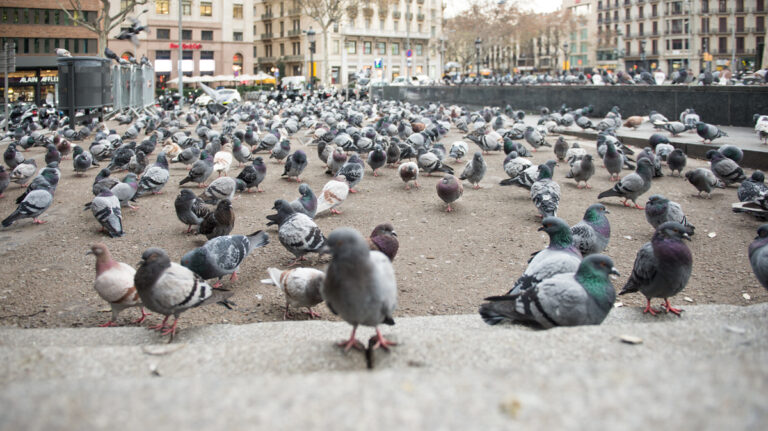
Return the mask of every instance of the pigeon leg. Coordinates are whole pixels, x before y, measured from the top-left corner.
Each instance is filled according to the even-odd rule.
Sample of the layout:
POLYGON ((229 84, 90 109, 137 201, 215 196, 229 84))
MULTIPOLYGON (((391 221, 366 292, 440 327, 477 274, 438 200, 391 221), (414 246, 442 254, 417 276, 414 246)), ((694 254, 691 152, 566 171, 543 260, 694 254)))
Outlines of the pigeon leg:
POLYGON ((358 190, 357 190, 350 188, 349 191, 351 193, 358 193, 358 190))
POLYGON ((302 181, 301 178, 297 176, 296 178, 296 182, 299 183, 303 182, 302 181))
POLYGON ((579 183, 577 183, 577 189, 581 189, 585 186, 583 186, 579 183))
POLYGON ((331 208, 330 211, 333 214, 338 214, 338 215, 342 214, 342 212, 335 208, 331 208))
POLYGON ((212 288, 220 288, 224 285, 223 284, 220 279, 213 285, 212 284, 212 288))
POLYGON ((159 331, 164 329, 165 327, 166 329, 166 323, 169 317, 170 316, 165 316, 165 317, 161 323, 157 325, 151 326, 150 325, 147 329, 153 330, 157 330, 159 331))
POLYGON ((309 315, 310 319, 319 318, 322 316, 311 309, 311 307, 307 307, 308 312, 306 313, 309 315))
POLYGON ((339 347, 343 347, 344 351, 347 352, 353 347, 361 351, 365 349, 362 343, 359 342, 355 337, 357 326, 353 326, 353 329, 350 337, 348 341, 343 341, 337 344, 339 347))
POLYGON ((475 184, 473 188, 475 190, 477 190, 481 188, 479 184, 475 184))
POLYGON ((659 312, 657 311, 653 308, 651 306, 650 298, 648 298, 646 307, 643 311, 643 313, 649 313, 654 316, 659 312))
POLYGON ((188 225, 188 230, 187 228, 186 233, 190 233, 192 228, 192 225, 188 225))
POLYGON ((47 223, 47 221, 43 221, 36 218, 33 218, 33 224, 43 224, 47 223))
POLYGON ((6 196, 2 193, 0 193, 0 198, 2 198, 6 196))
POLYGON ((117 327, 118 325, 117 323, 111 320, 103 324, 99 325, 99 327, 117 327))
POLYGON ((628 203, 628 199, 626 197, 622 202, 622 203, 625 207, 629 207, 632 206, 628 203))
POLYGON ((585 187, 588 189, 592 189, 592 186, 587 183, 586 181, 585 183, 585 187))
POLYGON ((682 309, 674 308, 671 305, 668 299, 669 298, 665 298, 665 302, 664 307, 667 312, 671 312, 679 317, 681 316, 682 309))
POLYGON ((259 185, 257 188, 257 192, 259 193, 263 193, 264 191, 259 185))
POLYGON ((290 267, 297 265, 300 261, 306 261, 307 259, 306 257, 302 256, 300 257, 298 257, 291 261, 287 266, 290 267))
POLYGON ((397 343, 385 339, 378 328, 377 326, 376 331, 376 336, 377 340, 373 347, 373 351, 374 350, 380 347, 384 349, 385 350, 389 351, 389 348, 397 345, 397 343))
POLYGON ((206 183, 199 183, 198 186, 198 188, 204 188, 208 186, 206 183))
POLYGON ((293 318, 292 313, 290 313, 289 308, 289 304, 286 303, 286 305, 284 313, 284 320, 288 320, 293 318))
POLYGON ((373 176, 376 177, 378 177, 378 174, 376 170, 373 171, 373 176))
MULTIPOLYGON (((405 190, 410 190, 410 185, 408 184, 405 185, 405 190)), ((1 198, 3 196, 1 195, 0 195, 1 198)))
POLYGON ((448 204, 445 211, 448 212, 452 212, 453 210, 451 206, 449 205, 451 204, 448 204))
POLYGON ((151 315, 150 313, 146 313, 143 307, 140 307, 140 310, 142 314, 140 318, 132 322, 132 323, 136 324, 140 324, 147 318, 145 317, 151 315))
POLYGON ((637 203, 633 201, 634 205, 635 208, 638 209, 643 210, 646 208, 644 207, 643 207, 637 204, 637 203))
POLYGON ((421 187, 420 186, 417 181, 414 181, 414 184, 417 189, 421 187))
POLYGON ((173 338, 174 338, 177 326, 178 318, 177 316, 174 320, 173 324, 171 326, 161 333, 161 335, 169 335, 170 333, 170 338, 168 342, 168 343, 172 342, 173 338))
POLYGON ((236 271, 231 275, 230 280, 231 281, 237 281, 238 279, 238 275, 236 271))
POLYGON ((128 206, 130 209, 134 211, 139 209, 140 207, 132 205, 129 202, 128 206))

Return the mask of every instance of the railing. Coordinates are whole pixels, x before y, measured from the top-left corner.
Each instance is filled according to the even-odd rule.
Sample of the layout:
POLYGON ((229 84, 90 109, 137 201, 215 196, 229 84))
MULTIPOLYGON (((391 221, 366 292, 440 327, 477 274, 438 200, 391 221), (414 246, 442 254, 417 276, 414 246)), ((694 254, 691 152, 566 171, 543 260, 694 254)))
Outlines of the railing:
POLYGON ((273 16, 272 12, 266 12, 261 15, 261 19, 264 20, 268 20, 273 18, 273 16))
POLYGON ((258 57, 258 62, 261 63, 272 63, 276 62, 277 58, 274 56, 269 56, 265 57, 258 57))
POLYGON ((716 32, 719 34, 728 34, 732 33, 732 32, 731 28, 718 28, 716 32))
POLYGON ((287 32, 287 36, 290 37, 296 37, 301 35, 302 33, 303 32, 299 29, 294 29, 296 30, 290 30, 287 32))
POLYGON ((419 14, 417 14, 417 20, 420 21, 424 21, 425 17, 425 14, 421 13, 419 14))
POLYGON ((399 11, 393 11, 392 14, 393 18, 396 19, 400 19, 401 17, 401 12, 399 11))
POLYGON ((302 55, 287 55, 289 56, 284 56, 282 57, 283 61, 288 62, 299 62, 304 60, 304 56, 302 55))
POLYGON ((268 40, 274 38, 273 33, 264 33, 260 35, 260 39, 263 40, 268 40))
POLYGON ((287 16, 291 16, 300 15, 302 14, 302 12, 301 8, 292 8, 287 11, 287 16))

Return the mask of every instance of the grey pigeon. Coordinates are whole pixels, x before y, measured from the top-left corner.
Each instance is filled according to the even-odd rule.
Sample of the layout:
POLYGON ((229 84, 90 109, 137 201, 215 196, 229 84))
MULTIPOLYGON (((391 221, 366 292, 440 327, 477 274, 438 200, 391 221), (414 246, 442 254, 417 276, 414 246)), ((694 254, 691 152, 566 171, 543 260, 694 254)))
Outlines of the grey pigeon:
POLYGON ((196 146, 193 146, 186 148, 176 155, 171 161, 171 163, 182 163, 186 165, 192 165, 200 159, 202 153, 200 149, 196 146))
POLYGON ((237 179, 242 180, 245 184, 246 191, 250 192, 251 188, 256 187, 258 192, 262 192, 260 185, 266 177, 267 167, 261 156, 257 156, 253 160, 251 164, 244 167, 242 171, 238 174, 237 179))
POLYGON ((387 154, 379 144, 375 144, 373 150, 368 154, 367 161, 373 172, 374 177, 378 177, 378 169, 384 166, 387 162, 387 154))
POLYGON ((450 212, 453 211, 451 204, 460 198, 463 193, 463 186, 452 174, 446 174, 441 181, 438 182, 436 186, 437 195, 447 204, 446 212, 450 212))
POLYGON ((53 202, 53 195, 50 187, 43 186, 39 189, 30 192, 18 206, 14 212, 2 221, 2 227, 8 227, 17 220, 24 218, 33 218, 33 223, 38 224, 47 223, 37 218, 46 211, 53 202))
POLYGON ((579 250, 583 256, 602 253, 609 244, 611 230, 610 223, 606 216, 609 212, 604 205, 600 203, 589 205, 582 220, 571 228, 572 239, 574 244, 579 250))
POLYGON ((109 190, 115 185, 119 183, 119 180, 113 177, 110 177, 111 173, 108 169, 105 168, 100 171, 94 179, 94 182, 92 188, 92 192, 94 196, 98 195, 101 191, 105 190, 109 190))
POLYGON ((4 197, 3 193, 10 183, 10 175, 8 171, 6 170, 4 166, 0 165, 0 198, 4 197))
POLYGON ((205 187, 207 186, 206 182, 213 172, 213 155, 204 150, 200 154, 199 160, 195 161, 192 166, 186 177, 180 181, 179 186, 190 182, 194 182, 198 183, 198 187, 205 187))
POLYGON ((127 206, 132 209, 136 209, 137 208, 130 203, 135 200, 136 193, 138 189, 138 181, 136 175, 132 173, 128 173, 122 182, 115 184, 110 190, 115 197, 119 200, 122 206, 127 206))
POLYGON ((622 169, 623 165, 623 156, 617 150, 613 142, 609 141, 606 144, 606 151, 603 157, 603 162, 606 169, 611 175, 610 178, 611 181, 619 181, 619 175, 622 169))
POLYGON ((481 152, 478 151, 474 153, 473 159, 467 162, 459 179, 468 181, 472 184, 474 189, 478 189, 480 188, 479 184, 482 180, 487 170, 487 166, 485 161, 481 152))
POLYGON ((517 324, 532 325, 546 329, 558 326, 598 325, 604 320, 613 306, 616 294, 610 279, 610 275, 619 275, 613 265, 613 261, 608 257, 600 254, 586 257, 575 272, 561 273, 540 282, 536 287, 512 296, 502 296, 486 298, 488 303, 481 305, 479 312, 484 321, 491 326, 507 320, 517 324))
POLYGON ((347 156, 344 151, 341 147, 336 147, 333 152, 329 158, 327 165, 328 165, 328 171, 325 173, 329 173, 335 177, 340 169, 345 164, 347 160, 347 156))
POLYGON ((4 153, 4 161, 8 166, 10 170, 14 169, 21 163, 25 160, 24 156, 21 152, 16 150, 17 146, 15 143, 10 143, 6 149, 4 153))
POLYGON ((705 143, 709 142, 710 143, 715 139, 725 136, 727 137, 728 135, 717 127, 713 125, 702 122, 696 122, 695 126, 697 133, 703 139, 705 143))
MULTIPOLYGON (((531 187, 538 177, 539 173, 539 165, 531 165, 522 171, 518 176, 503 180, 498 184, 503 185, 516 185, 530 190, 531 187)), ((551 159, 544 163, 550 170, 551 173, 554 174, 554 169, 556 165, 556 161, 551 159)))
POLYGON ((217 278, 218 282, 213 287, 220 287, 222 277, 231 273, 230 281, 235 281, 238 277, 237 272, 244 259, 255 249, 269 244, 269 238, 267 233, 260 230, 249 235, 235 235, 219 236, 208 241, 202 246, 187 252, 180 261, 181 265, 191 270, 205 280, 217 278))
POLYGON ((654 178, 663 176, 662 167, 662 162, 660 157, 654 153, 651 147, 646 147, 637 155, 636 160, 638 161, 642 159, 648 159, 651 163, 654 169, 653 176, 654 178))
POLYGON ((715 175, 711 170, 703 168, 697 168, 697 169, 686 171, 685 176, 686 180, 690 182, 698 191, 698 197, 701 197, 701 192, 706 192, 708 198, 711 198, 711 192, 717 187, 724 187, 724 185, 715 175))
POLYGON ((529 125, 525 130, 524 135, 525 141, 533 147, 535 152, 540 146, 553 146, 545 140, 545 137, 534 128, 529 125))
POLYGON ((281 176, 285 176, 290 180, 293 176, 297 182, 301 182, 300 174, 301 174, 307 166, 308 162, 307 157, 305 152, 301 150, 296 150, 295 152, 289 155, 286 159, 284 171, 281 176))
POLYGON ((581 189, 583 187, 590 189, 593 187, 588 184, 588 181, 595 172, 595 168, 591 154, 586 154, 579 160, 574 161, 570 168, 570 171, 566 174, 566 178, 572 178, 577 181, 577 188, 581 189), (583 180, 584 186, 580 184, 583 180))
POLYGON ((666 222, 658 227, 650 242, 644 244, 638 252, 635 260, 632 273, 619 295, 635 292, 640 292, 647 298, 647 304, 643 312, 650 312, 653 316, 659 311, 652 308, 650 303, 652 298, 665 298, 664 308, 669 312, 680 315, 681 310, 672 307, 669 302, 669 298, 676 295, 685 288, 691 275, 692 267, 692 254, 682 239, 690 240, 687 228, 679 223, 675 222, 666 222))
POLYGON ((270 220, 274 220, 278 225, 278 238, 281 244, 296 257, 288 266, 296 265, 300 260, 306 260, 305 255, 311 252, 319 252, 321 248, 325 245, 326 239, 315 222, 310 217, 305 214, 296 212, 286 200, 277 200, 272 208, 278 211, 270 220))
POLYGON ((541 281, 560 273, 575 272, 583 257, 573 241, 571 229, 565 221, 556 217, 547 217, 542 220, 542 226, 537 230, 546 232, 550 240, 548 247, 533 254, 524 273, 517 279, 507 295, 514 295, 534 287, 541 281))
POLYGON ((466 155, 468 151, 468 147, 466 143, 462 141, 453 142, 449 151, 449 156, 455 160, 456 162, 460 162, 462 158, 466 155))
POLYGON ((119 199, 110 191, 105 190, 93 199, 90 206, 93 215, 110 237, 120 237, 124 235, 122 220, 121 205, 119 199))
POLYGON ((417 162, 420 171, 426 173, 428 177, 434 171, 442 172, 453 175, 454 171, 450 166, 444 165, 438 156, 422 147, 418 149, 417 162))
POLYGON ((270 158, 274 158, 278 163, 282 163, 282 160, 286 158, 290 153, 291 148, 289 140, 283 139, 279 144, 274 146, 271 151, 270 158))
POLYGON ((651 196, 646 204, 645 211, 646 219, 651 226, 656 229, 665 222, 672 221, 679 223, 689 229, 687 234, 694 235, 695 227, 689 223, 681 207, 677 202, 671 201, 662 195, 655 194, 651 196))
POLYGON ((363 161, 359 158, 357 154, 352 154, 347 161, 338 171, 337 175, 341 175, 345 177, 349 186, 349 192, 354 193, 358 192, 353 188, 361 182, 364 176, 364 166, 363 161))
POLYGON ((240 139, 234 137, 232 152, 234 157, 241 165, 251 161, 252 159, 252 154, 250 149, 243 145, 240 139))
POLYGON ((519 156, 516 151, 511 151, 506 157, 503 163, 503 167, 505 172, 509 177, 509 179, 502 180, 502 183, 512 180, 518 176, 524 171, 532 166, 532 162, 529 160, 519 156))
POLYGON ((199 234, 205 235, 209 240, 219 236, 229 235, 234 228, 235 220, 235 214, 230 201, 226 199, 219 201, 215 209, 204 217, 199 226, 197 232, 199 234))
POLYGON ((751 176, 751 177, 741 183, 738 189, 737 194, 740 202, 746 202, 753 201, 768 191, 768 188, 765 184, 765 174, 760 170, 755 170, 751 176))
POLYGON ((206 282, 189 269, 171 261, 164 249, 154 248, 149 248, 141 256, 141 261, 134 277, 134 284, 144 306, 150 310, 165 316, 164 320, 159 325, 149 328, 161 330, 163 335, 170 335, 171 342, 176 332, 179 315, 188 309, 213 303, 220 303, 228 307, 231 303, 227 301, 233 292, 222 289, 214 289, 206 282), (175 318, 173 323, 170 327, 166 326, 167 320, 172 314, 175 318))
POLYGON ((554 146, 554 152, 558 161, 564 161, 567 152, 569 148, 567 141, 561 136, 559 136, 554 146))
POLYGON ((199 196, 206 204, 216 205, 222 200, 227 200, 231 201, 234 197, 236 191, 240 191, 244 190, 244 186, 242 184, 238 185, 237 179, 225 176, 215 179, 199 196))
POLYGON ((317 211, 317 205, 318 203, 317 198, 309 185, 305 183, 300 185, 299 188, 300 197, 290 203, 291 207, 297 212, 305 214, 311 218, 314 218, 317 211))
POLYGON ((146 154, 141 150, 137 150, 130 160, 127 166, 128 171, 138 175, 136 176, 140 175, 146 170, 147 162, 146 154))
POLYGON ((48 144, 46 147, 47 151, 44 158, 46 164, 53 162, 60 162, 62 157, 56 148, 55 144, 48 144))
POLYGON ((177 216, 180 221, 188 226, 186 233, 190 232, 193 226, 200 225, 205 217, 212 211, 204 205, 203 201, 199 198, 191 191, 187 189, 181 189, 174 203, 177 216))
POLYGON ((654 124, 654 127, 663 129, 669 132, 674 136, 676 136, 688 130, 690 130, 696 127, 695 125, 687 125, 680 122, 669 122, 665 123, 659 124, 654 124))
POLYGON ((706 152, 706 158, 710 160, 711 165, 710 167, 715 176, 723 182, 727 186, 733 183, 739 183, 747 179, 742 168, 737 163, 716 150, 713 149, 706 152))
POLYGON ((559 204, 561 191, 559 185, 552 178, 552 173, 548 166, 545 164, 538 167, 539 174, 537 180, 531 185, 530 196, 539 213, 542 218, 556 215, 559 204))
POLYGON ((14 168, 10 174, 10 181, 18 183, 21 187, 25 187, 27 182, 34 176, 37 171, 36 161, 33 159, 28 159, 18 165, 14 168))
POLYGON ((687 163, 687 157, 683 151, 679 147, 671 152, 667 158, 667 164, 671 171, 673 176, 676 170, 678 176, 682 176, 682 171, 685 167, 687 163))
POLYGON ((363 350, 363 346, 355 337, 356 330, 359 325, 376 327, 376 342, 372 349, 380 347, 386 349, 397 344, 384 338, 378 328, 380 324, 394 325, 393 314, 397 304, 397 289, 394 269, 388 257, 381 252, 369 250, 368 244, 360 233, 350 228, 340 228, 333 231, 327 240, 327 247, 332 255, 332 259, 326 270, 326 277, 320 293, 331 311, 353 326, 349 340, 340 344, 346 351, 353 347, 363 350))
POLYGON ((757 235, 754 240, 750 245, 748 249, 748 255, 753 272, 760 283, 764 288, 768 289, 768 224, 762 224, 757 230, 757 235))
POLYGON ((643 194, 649 190, 651 186, 651 180, 653 171, 653 167, 648 159, 641 159, 637 164, 636 171, 624 177, 612 188, 602 192, 598 195, 598 199, 614 196, 623 198, 625 200, 622 203, 626 206, 631 206, 628 202, 630 199, 634 204, 635 208, 640 209, 645 209, 637 203, 637 199, 643 194))
POLYGON ((312 307, 322 302, 321 290, 325 279, 325 272, 316 269, 301 267, 288 270, 281 270, 271 267, 267 269, 270 279, 268 280, 262 280, 262 283, 274 284, 280 288, 286 298, 286 308, 284 312, 284 318, 287 319, 291 316, 290 309, 291 305, 296 308, 306 307, 310 318, 319 317, 321 316, 313 311, 312 307))
POLYGON ((166 158, 165 153, 161 151, 158 155, 155 164, 149 166, 142 176, 138 184, 138 189, 136 195, 137 198, 149 193, 155 194, 159 194, 169 179, 168 162, 166 158))
POLYGON ((738 164, 743 160, 744 154, 742 149, 734 145, 723 145, 716 149, 726 157, 732 160, 738 164))

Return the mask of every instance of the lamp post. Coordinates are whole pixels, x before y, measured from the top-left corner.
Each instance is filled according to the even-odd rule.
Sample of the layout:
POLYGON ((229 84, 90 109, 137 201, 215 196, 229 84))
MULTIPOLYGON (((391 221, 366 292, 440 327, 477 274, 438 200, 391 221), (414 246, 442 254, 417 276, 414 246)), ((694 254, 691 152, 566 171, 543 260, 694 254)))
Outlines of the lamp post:
POLYGON ((309 44, 310 59, 309 70, 309 87, 310 93, 313 89, 313 79, 315 74, 314 71, 314 67, 313 56, 315 52, 316 48, 315 41, 316 33, 311 26, 306 33, 309 44))
POLYGON ((568 62, 569 45, 566 41, 563 45, 564 58, 563 63, 563 71, 570 69, 569 60, 568 62))
POLYGON ((443 78, 442 77, 445 72, 445 52, 446 50, 445 45, 445 41, 446 41, 444 37, 440 37, 439 39, 440 45, 440 63, 438 73, 440 78, 443 78))
POLYGON ((642 66, 644 71, 647 71, 646 58, 645 48, 646 46, 646 40, 642 40, 640 43, 640 48, 641 60, 642 66))
POLYGON ((272 73, 275 79, 275 90, 277 90, 277 83, 278 81, 277 76, 278 68, 273 66, 270 70, 272 73))
POLYGON ((617 71, 619 70, 623 70, 624 68, 621 63, 623 57, 625 53, 624 54, 622 47, 623 43, 622 38, 623 34, 621 30, 617 28, 616 33, 617 38, 616 47, 616 57, 617 63, 616 67, 617 71))
POLYGON ((475 41, 476 53, 476 75, 479 80, 480 62, 480 47, 482 43, 482 39, 478 37, 475 41))

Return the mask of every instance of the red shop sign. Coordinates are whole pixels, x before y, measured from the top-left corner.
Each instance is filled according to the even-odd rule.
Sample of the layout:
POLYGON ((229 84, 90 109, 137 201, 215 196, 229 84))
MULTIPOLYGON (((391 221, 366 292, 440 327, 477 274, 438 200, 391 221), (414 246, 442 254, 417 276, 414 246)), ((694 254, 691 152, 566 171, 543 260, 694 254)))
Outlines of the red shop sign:
MULTIPOLYGON (((198 50, 202 48, 202 44, 198 43, 183 43, 182 45, 182 49, 194 49, 198 50)), ((176 43, 170 43, 169 45, 171 49, 178 49, 179 45, 176 43)))

